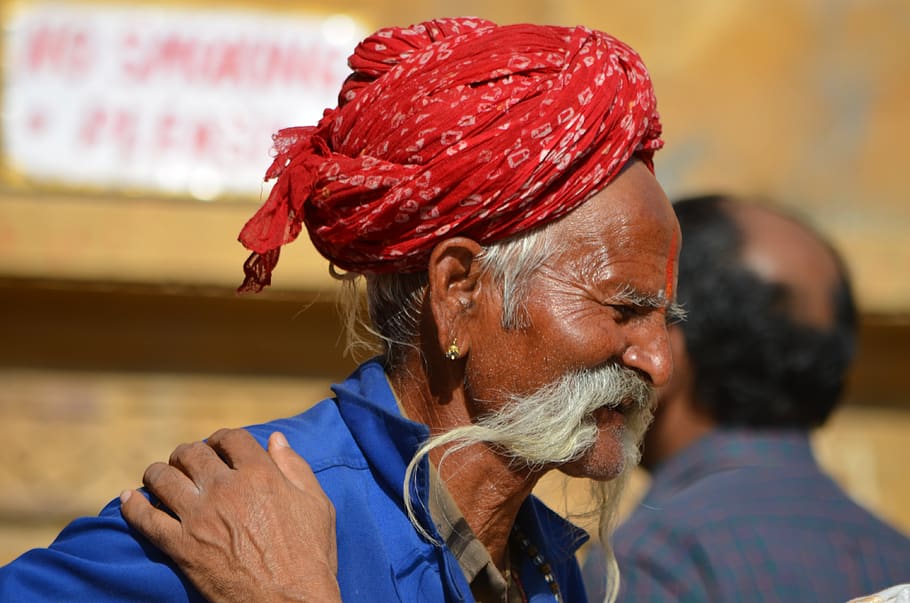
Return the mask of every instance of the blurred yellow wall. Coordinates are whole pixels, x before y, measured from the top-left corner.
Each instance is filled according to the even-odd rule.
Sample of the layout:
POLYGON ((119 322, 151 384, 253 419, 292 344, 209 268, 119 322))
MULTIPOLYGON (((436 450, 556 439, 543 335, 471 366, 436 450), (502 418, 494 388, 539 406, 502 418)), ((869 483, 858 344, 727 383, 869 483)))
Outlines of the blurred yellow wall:
MULTIPOLYGON (((0 373, 0 438, 4 443, 4 461, 0 466, 0 565, 34 546, 48 546, 61 528, 77 516, 94 514, 126 488, 139 487, 143 470, 154 460, 165 460, 177 444, 205 437, 220 427, 248 425, 301 412, 329 393, 325 383, 317 379, 154 374, 6 370, 0 373)), ((843 407, 812 440, 822 466, 862 504, 910 535, 910 516, 907 512, 906 445, 910 420, 906 409, 843 407)), ((571 480, 555 471, 544 479, 536 490, 553 508, 576 514, 587 507, 587 481, 571 480)), ((624 514, 642 493, 647 481, 643 472, 636 474, 623 504, 624 514)), ((596 535, 596 524, 582 517, 575 519, 596 535)))
MULTIPOLYGON (((910 114, 904 109, 910 96, 910 4, 903 0, 797 0, 771 3, 759 0, 687 0, 652 3, 592 3, 580 0, 482 3, 439 0, 417 4, 388 0, 325 3, 271 1, 263 5, 246 2, 194 2, 190 6, 260 8, 269 12, 348 13, 368 27, 408 23, 440 15, 474 14, 503 22, 534 21, 572 25, 581 23, 611 32, 638 49, 650 68, 658 95, 667 147, 657 155, 657 175, 671 196, 720 190, 768 198, 805 215, 838 242, 854 272, 864 309, 869 312, 906 313, 910 296, 910 247, 903 239, 910 226, 903 144, 910 136, 910 114)), ((244 255, 234 242, 238 226, 253 207, 193 207, 184 199, 150 200, 106 196, 104 201, 46 193, 38 200, 7 174, 6 195, 0 194, 0 274, 232 284, 237 260, 244 255), (173 262, 175 249, 195 243, 193 255, 173 262), (154 245, 164 233, 175 238, 173 246, 154 245)), ((278 286, 298 289, 325 274, 306 263, 302 269, 288 269, 278 286)), ((7 12, 28 2, 0 2, 7 12)), ((175 2, 146 2, 141 5, 173 7, 175 2)), ((298 248, 294 256, 307 257, 308 251, 298 248)))

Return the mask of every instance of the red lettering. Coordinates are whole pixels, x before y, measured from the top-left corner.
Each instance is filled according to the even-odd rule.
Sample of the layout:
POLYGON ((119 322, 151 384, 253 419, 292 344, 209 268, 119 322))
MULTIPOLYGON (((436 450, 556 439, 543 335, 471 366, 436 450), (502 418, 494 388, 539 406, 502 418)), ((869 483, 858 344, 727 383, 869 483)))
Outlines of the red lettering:
POLYGON ((42 108, 32 109, 27 120, 27 127, 31 135, 41 135, 47 130, 48 124, 48 118, 46 113, 42 108))
POLYGON ((92 41, 87 31, 65 25, 54 26, 44 25, 29 33, 26 43, 25 57, 27 68, 34 72, 46 71, 69 77, 84 75, 91 66, 94 52, 92 41))
POLYGON ((286 86, 335 87, 338 83, 337 67, 344 64, 344 56, 338 50, 317 45, 303 46, 293 43, 282 44, 244 40, 204 40, 173 33, 145 40, 139 33, 131 32, 122 38, 120 47, 123 52, 122 72, 129 81, 146 81, 156 78, 172 78, 184 83, 202 86, 229 86, 251 88, 286 86))
POLYGON ((84 146, 89 147, 97 145, 102 131, 107 122, 107 113, 105 109, 98 107, 88 111, 80 127, 78 136, 79 140, 84 146))
POLYGON ((78 142, 83 146, 88 148, 115 145, 121 154, 131 154, 136 147, 138 136, 138 116, 134 111, 127 109, 120 109, 98 106, 86 111, 79 127, 77 135, 78 142))
POLYGON ((264 47, 260 45, 257 49, 255 56, 256 60, 253 63, 253 70, 259 75, 258 82, 260 86, 270 86, 276 78, 278 70, 280 55, 280 51, 279 47, 272 45, 264 47))
POLYGON ((130 54, 122 62, 123 73, 128 80, 136 82, 140 81, 145 82, 156 76, 165 77, 176 75, 185 80, 192 80, 196 72, 195 59, 198 44, 196 40, 184 38, 177 34, 171 34, 163 37, 144 40, 135 32, 131 32, 122 38, 121 49, 130 54))
POLYGON ((115 115, 112 126, 111 132, 113 141, 120 149, 122 153, 130 154, 136 146, 137 130, 137 117, 135 113, 125 110, 120 110, 115 115))
POLYGON ((236 84, 242 83, 243 79, 243 58, 246 53, 243 43, 228 43, 220 46, 213 46, 210 55, 216 55, 218 56, 210 61, 216 63, 211 71, 213 71, 208 74, 214 85, 222 84, 225 80, 229 80, 236 84))
POLYGON ((156 130, 156 146, 159 151, 165 151, 177 147, 176 136, 175 132, 177 123, 177 117, 172 113, 166 113, 159 121, 156 130))
POLYGON ((43 26, 30 34, 27 43, 26 57, 29 69, 36 72, 45 67, 46 63, 57 63, 62 53, 62 47, 61 38, 55 35, 47 26, 43 26))
POLYGON ((148 74, 147 63, 141 63, 141 47, 139 35, 134 31, 129 31, 121 40, 121 50, 120 55, 123 59, 121 64, 123 73, 129 81, 135 82, 147 79, 148 74))
POLYGON ((70 56, 70 70, 78 74, 85 74, 89 69, 92 58, 92 54, 91 41, 87 32, 82 30, 77 30, 72 33, 70 56))
POLYGON ((302 82, 306 83, 310 81, 309 74, 317 62, 313 60, 313 56, 307 56, 311 54, 296 45, 292 45, 288 50, 287 57, 287 65, 285 68, 287 76, 285 83, 293 85, 302 82))
POLYGON ((302 49, 296 46, 290 47, 287 58, 288 63, 285 68, 290 77, 285 83, 309 86, 322 87, 334 87, 338 85, 338 77, 333 70, 337 66, 343 64, 343 57, 336 51, 323 48, 319 46, 312 46, 302 49))
POLYGON ((197 50, 197 40, 185 40, 178 35, 171 35, 158 43, 157 54, 154 58, 155 63, 154 67, 158 70, 168 72, 180 72, 188 80, 192 80, 195 74, 194 58, 197 50))
POLYGON ((217 124, 200 122, 196 122, 193 133, 193 148, 194 154, 198 157, 204 157, 214 151, 212 141, 214 133, 218 130, 217 124))

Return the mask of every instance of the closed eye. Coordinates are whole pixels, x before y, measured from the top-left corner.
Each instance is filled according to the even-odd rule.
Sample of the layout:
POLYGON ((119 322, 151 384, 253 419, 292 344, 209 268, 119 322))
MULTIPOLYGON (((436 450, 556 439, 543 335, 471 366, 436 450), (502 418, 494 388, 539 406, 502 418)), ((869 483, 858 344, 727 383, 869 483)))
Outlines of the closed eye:
POLYGON ((642 293, 627 285, 620 292, 609 299, 603 304, 616 311, 619 315, 620 320, 628 320, 646 315, 655 311, 664 311, 667 324, 676 324, 685 320, 686 312, 684 308, 675 302, 668 302, 662 294, 650 295, 642 293))
POLYGON ((652 310, 653 308, 630 304, 607 303, 606 306, 614 310, 618 315, 619 321, 627 321, 641 316, 652 310))

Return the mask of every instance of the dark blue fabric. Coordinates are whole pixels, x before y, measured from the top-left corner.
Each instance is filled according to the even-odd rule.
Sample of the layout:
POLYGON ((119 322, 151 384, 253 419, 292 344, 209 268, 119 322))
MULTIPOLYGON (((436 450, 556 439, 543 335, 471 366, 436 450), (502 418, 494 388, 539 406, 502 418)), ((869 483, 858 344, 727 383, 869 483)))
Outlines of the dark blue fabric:
MULTIPOLYGON (((615 533, 614 542, 622 577, 620 602, 752 602, 843 601, 910 581, 910 540, 856 504, 817 466, 805 432, 774 432, 716 431, 656 468, 650 489, 630 518, 615 533)), ((602 593, 602 552, 596 551, 585 561, 584 572, 591 600, 602 593)))
MULTIPOLYGON (((420 538, 406 516, 401 496, 406 465, 428 433, 427 427, 401 418, 381 365, 375 360, 363 364, 346 382, 332 387, 337 397, 323 401, 302 415, 248 428, 263 445, 272 432, 282 430, 292 447, 307 460, 336 508, 340 585, 344 602, 433 601, 473 601, 470 590, 454 556, 446 549, 435 547, 420 538)), ((124 523, 116 499, 98 517, 77 519, 64 530, 49 548, 32 550, 0 569, 0 602, 75 601, 203 601, 199 594, 172 564, 124 523)), ((567 601, 584 601, 584 591, 574 553, 586 535, 566 522, 534 498, 527 499, 518 518, 523 530, 541 549, 552 566, 567 601)), ((537 572, 521 577, 534 603, 550 603, 554 598, 537 572)), ((416 489, 417 500, 427 501, 427 468, 425 460, 416 489)), ((436 535, 425 504, 416 504, 422 523, 436 535)))

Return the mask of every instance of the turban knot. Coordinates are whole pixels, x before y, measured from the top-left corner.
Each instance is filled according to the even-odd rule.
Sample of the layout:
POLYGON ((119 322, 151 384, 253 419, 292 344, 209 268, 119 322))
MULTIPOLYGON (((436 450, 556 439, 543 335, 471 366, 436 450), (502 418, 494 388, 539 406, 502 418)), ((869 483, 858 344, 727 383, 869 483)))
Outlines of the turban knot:
POLYGON ((326 110, 317 126, 287 128, 275 134, 275 158, 265 177, 276 180, 266 203, 244 227, 239 240, 253 252, 245 267, 247 277, 240 290, 258 290, 269 283, 281 246, 294 240, 304 224, 315 247, 336 267, 360 273, 414 272, 425 269, 429 254, 440 239, 464 235, 484 245, 556 220, 604 188, 634 154, 653 170, 652 154, 662 146, 655 96, 646 68, 635 51, 607 34, 581 27, 522 25, 499 26, 481 19, 437 19, 407 28, 384 28, 361 42, 348 62, 353 71, 339 93, 338 108, 326 110))

